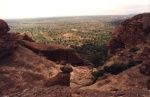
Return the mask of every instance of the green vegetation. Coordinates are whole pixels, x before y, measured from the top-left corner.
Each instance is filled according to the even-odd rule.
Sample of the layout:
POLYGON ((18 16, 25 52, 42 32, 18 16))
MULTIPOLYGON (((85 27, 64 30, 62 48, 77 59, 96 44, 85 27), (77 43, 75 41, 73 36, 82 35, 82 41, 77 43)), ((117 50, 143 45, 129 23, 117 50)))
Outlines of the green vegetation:
POLYGON ((47 44, 52 43, 57 44, 61 44, 66 46, 70 46, 76 50, 82 57, 90 61, 94 64, 95 67, 102 65, 106 60, 108 58, 107 53, 107 49, 106 44, 107 44, 110 37, 109 33, 116 25, 120 23, 122 19, 124 19, 125 16, 119 16, 116 15, 112 16, 99 16, 71 17, 51 18, 46 18, 28 19, 10 20, 6 20, 9 25, 11 30, 10 32, 19 33, 25 33, 32 37, 35 41, 42 42, 47 44))
POLYGON ((87 42, 83 45, 81 46, 70 46, 73 48, 84 58, 90 61, 94 64, 94 67, 102 66, 107 59, 108 57, 108 53, 106 52, 108 52, 106 44, 101 44, 94 42, 89 42, 91 41, 87 42))
POLYGON ((105 66, 103 69, 96 72, 92 72, 92 75, 96 77, 100 77, 104 75, 105 73, 109 73, 115 75, 116 75, 122 72, 123 71, 128 69, 136 65, 136 62, 133 60, 131 60, 127 63, 129 64, 122 64, 124 63, 118 64, 119 63, 112 64, 112 65, 108 67, 109 66, 105 66))
POLYGON ((92 75, 95 77, 100 77, 104 75, 104 73, 106 73, 103 68, 102 70, 100 70, 96 72, 92 72, 92 75))
POLYGON ((132 48, 128 51, 131 52, 135 52, 139 50, 136 48, 132 48))
POLYGON ((136 62, 133 60, 129 60, 128 64, 128 68, 132 67, 136 65, 136 62))
POLYGON ((115 25, 116 26, 120 24, 125 20, 123 19, 116 19, 118 20, 114 20, 108 23, 111 25, 115 25))

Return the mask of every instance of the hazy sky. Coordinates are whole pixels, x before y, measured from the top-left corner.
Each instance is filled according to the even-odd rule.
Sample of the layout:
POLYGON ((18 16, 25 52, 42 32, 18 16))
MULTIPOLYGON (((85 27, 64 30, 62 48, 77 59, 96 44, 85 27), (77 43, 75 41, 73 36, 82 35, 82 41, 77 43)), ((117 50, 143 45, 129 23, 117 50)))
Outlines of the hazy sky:
POLYGON ((46 17, 65 16, 74 16, 93 15, 105 15, 124 14, 128 14, 137 13, 150 12, 150 0, 0 0, 0 18, 4 19, 9 18, 21 18, 40 17, 46 17))

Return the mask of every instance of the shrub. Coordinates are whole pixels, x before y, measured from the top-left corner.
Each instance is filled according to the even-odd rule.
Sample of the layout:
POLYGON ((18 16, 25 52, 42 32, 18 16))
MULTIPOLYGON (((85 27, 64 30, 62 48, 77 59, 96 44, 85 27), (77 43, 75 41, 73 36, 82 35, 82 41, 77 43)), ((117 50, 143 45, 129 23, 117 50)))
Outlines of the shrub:
POLYGON ((115 75, 116 75, 124 71, 125 70, 126 70, 136 65, 136 62, 133 60, 130 60, 128 63, 128 64, 119 63, 121 64, 115 63, 110 66, 105 66, 103 69, 96 72, 92 72, 92 75, 96 77, 100 77, 104 75, 104 73, 109 73, 115 75))
POLYGON ((104 67, 105 72, 113 74, 116 74, 114 75, 118 74, 123 71, 129 68, 128 67, 128 66, 122 63, 120 64, 115 64, 117 63, 113 64, 110 66, 109 67, 107 66, 104 67))
POLYGON ((95 77, 100 77, 104 75, 105 71, 104 70, 100 70, 96 72, 92 72, 92 75, 95 77))
POLYGON ((104 63, 108 58, 108 50, 106 44, 98 44, 100 43, 86 41, 86 43, 79 47, 80 46, 70 46, 73 48, 84 58, 88 60, 94 64, 94 67, 102 66, 104 63))
POLYGON ((128 51, 131 52, 135 52, 139 50, 136 48, 132 48, 128 51))
POLYGON ((136 65, 136 62, 133 60, 129 60, 128 64, 128 68, 132 67, 136 65))

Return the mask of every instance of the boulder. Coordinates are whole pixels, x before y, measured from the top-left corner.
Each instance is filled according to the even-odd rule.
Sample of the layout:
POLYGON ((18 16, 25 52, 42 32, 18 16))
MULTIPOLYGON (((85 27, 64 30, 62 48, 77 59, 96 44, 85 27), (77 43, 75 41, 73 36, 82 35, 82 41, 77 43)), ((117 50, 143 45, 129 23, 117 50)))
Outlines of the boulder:
POLYGON ((15 40, 11 40, 7 32, 10 30, 8 25, 4 20, 0 19, 0 59, 7 56, 7 55, 11 54, 14 50, 15 49, 17 48, 17 44, 13 41, 15 40))
POLYGON ((71 66, 69 65, 65 65, 67 66, 64 66, 60 68, 62 71, 63 72, 57 73, 59 74, 54 77, 50 79, 46 82, 45 86, 48 87, 56 85, 65 86, 70 86, 70 74, 73 70, 71 66))
POLYGON ((0 19, 0 35, 7 33, 10 29, 8 25, 4 20, 0 19))
POLYGON ((70 65, 66 65, 60 68, 62 72, 67 73, 71 73, 73 70, 71 66, 70 65))

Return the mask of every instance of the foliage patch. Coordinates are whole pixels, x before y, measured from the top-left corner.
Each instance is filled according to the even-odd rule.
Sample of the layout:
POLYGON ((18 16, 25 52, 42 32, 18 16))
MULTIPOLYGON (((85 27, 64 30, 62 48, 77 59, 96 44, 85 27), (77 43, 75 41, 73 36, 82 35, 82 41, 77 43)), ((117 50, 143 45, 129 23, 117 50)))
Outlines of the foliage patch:
POLYGON ((133 60, 129 60, 128 64, 120 63, 121 64, 115 63, 110 66, 105 66, 103 69, 96 72, 92 72, 92 75, 96 77, 100 77, 104 75, 105 73, 109 73, 115 75, 116 75, 132 67, 136 65, 136 62, 133 60))

